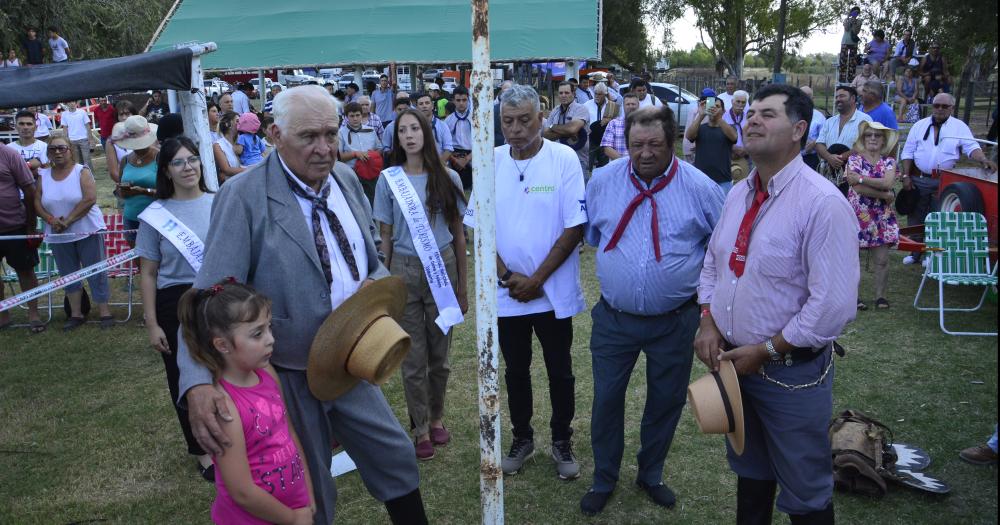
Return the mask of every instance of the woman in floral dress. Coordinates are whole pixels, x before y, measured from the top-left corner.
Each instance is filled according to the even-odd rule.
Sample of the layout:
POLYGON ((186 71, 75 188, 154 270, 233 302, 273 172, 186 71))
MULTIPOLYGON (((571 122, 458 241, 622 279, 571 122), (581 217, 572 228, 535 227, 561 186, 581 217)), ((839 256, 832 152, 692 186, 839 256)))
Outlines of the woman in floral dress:
MULTIPOLYGON (((877 122, 862 122, 859 127, 859 133, 845 170, 846 179, 849 184, 848 199, 856 213, 860 227, 859 238, 861 248, 871 250, 874 261, 876 307, 880 309, 889 308, 889 303, 885 298, 888 276, 888 266, 889 250, 898 243, 899 229, 892 203, 895 196, 893 189, 896 179, 896 160, 893 154, 897 139, 896 132, 877 122)), ((859 291, 858 310, 867 309, 859 291)))

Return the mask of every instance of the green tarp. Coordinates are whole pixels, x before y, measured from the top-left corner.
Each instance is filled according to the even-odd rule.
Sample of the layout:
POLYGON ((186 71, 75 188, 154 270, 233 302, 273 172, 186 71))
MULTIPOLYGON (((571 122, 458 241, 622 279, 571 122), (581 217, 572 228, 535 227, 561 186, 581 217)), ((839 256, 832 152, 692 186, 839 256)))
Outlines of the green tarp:
MULTIPOLYGON (((219 51, 203 56, 203 68, 216 70, 288 68, 294 67, 372 65, 390 63, 447 64, 471 62, 471 6, 469 0, 182 0, 153 44, 151 50, 170 48, 176 44, 196 42, 217 42, 219 51)), ((598 59, 600 55, 600 18, 601 0, 490 0, 489 5, 492 62, 598 59)))

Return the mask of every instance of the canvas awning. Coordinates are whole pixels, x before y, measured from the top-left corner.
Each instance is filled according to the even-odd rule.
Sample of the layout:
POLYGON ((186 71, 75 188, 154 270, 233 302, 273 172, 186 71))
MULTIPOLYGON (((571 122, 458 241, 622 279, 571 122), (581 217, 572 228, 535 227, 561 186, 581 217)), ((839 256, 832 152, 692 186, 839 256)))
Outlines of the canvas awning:
MULTIPOLYGON (((154 51, 193 41, 215 41, 219 50, 203 59, 203 68, 211 70, 261 69, 324 66, 378 65, 390 63, 449 64, 471 62, 471 8, 469 0, 370 0, 366 2, 299 0, 217 0, 207 1, 181 0, 150 47, 154 51)), ((598 59, 600 55, 600 0, 490 0, 491 60, 495 62, 598 59)))
POLYGON ((189 47, 115 58, 69 62, 11 69, 0 69, 0 108, 11 108, 49 104, 119 93, 141 91, 152 89, 190 90, 192 85, 192 51, 189 47))

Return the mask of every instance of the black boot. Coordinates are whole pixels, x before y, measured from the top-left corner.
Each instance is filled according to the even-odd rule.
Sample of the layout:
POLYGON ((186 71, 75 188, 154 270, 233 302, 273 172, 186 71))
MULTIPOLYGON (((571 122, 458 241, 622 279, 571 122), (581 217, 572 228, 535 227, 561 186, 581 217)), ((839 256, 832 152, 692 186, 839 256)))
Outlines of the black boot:
POLYGON ((419 488, 403 496, 384 502, 393 525, 427 525, 428 521, 425 512, 419 488))
POLYGON ((777 484, 775 480, 761 480, 739 477, 737 485, 737 525, 771 525, 773 505, 777 484))
POLYGON ((790 515, 791 525, 835 525, 833 502, 831 502, 825 509, 804 514, 790 515))

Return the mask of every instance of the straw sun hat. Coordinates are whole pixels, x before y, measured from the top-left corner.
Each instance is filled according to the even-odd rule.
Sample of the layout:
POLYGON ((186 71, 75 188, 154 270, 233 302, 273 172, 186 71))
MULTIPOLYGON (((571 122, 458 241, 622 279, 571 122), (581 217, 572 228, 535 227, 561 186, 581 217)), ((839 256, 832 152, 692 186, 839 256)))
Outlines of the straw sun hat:
POLYGON ((853 146, 853 151, 862 152, 865 150, 864 143, 864 133, 870 129, 879 131, 883 134, 884 140, 884 144, 880 154, 884 156, 889 155, 894 151, 898 138, 897 132, 876 121, 862 121, 859 125, 857 138, 853 146))
POLYGON ((705 434, 726 434, 730 444, 737 455, 742 455, 744 448, 744 422, 742 401, 738 377, 734 366, 731 361, 720 361, 720 372, 710 372, 689 385, 688 390, 689 403, 699 428, 705 434))
POLYGON ((324 401, 333 400, 349 391, 362 379, 379 386, 394 374, 410 349, 411 339, 396 321, 402 318, 406 300, 406 287, 401 277, 391 276, 377 281, 359 290, 330 314, 320 327, 313 341, 307 367, 308 388, 316 398, 324 401))
POLYGON ((145 117, 138 115, 134 115, 121 122, 119 122, 114 126, 111 137, 112 142, 125 149, 132 150, 139 150, 147 148, 153 145, 157 140, 156 131, 157 133, 157 124, 150 124, 145 117))

